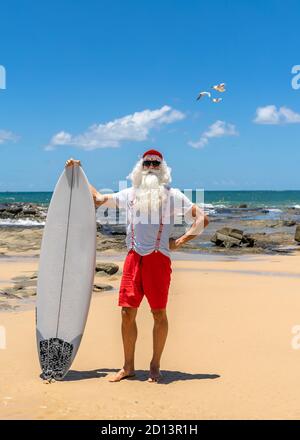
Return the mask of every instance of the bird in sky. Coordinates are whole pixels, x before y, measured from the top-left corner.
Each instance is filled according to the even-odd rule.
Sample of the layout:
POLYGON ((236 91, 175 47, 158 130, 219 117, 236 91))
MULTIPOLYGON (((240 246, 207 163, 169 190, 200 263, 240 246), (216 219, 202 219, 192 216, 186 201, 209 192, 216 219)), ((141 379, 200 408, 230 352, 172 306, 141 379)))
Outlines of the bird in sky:
POLYGON ((223 100, 222 99, 222 98, 212 98, 212 100, 214 103, 218 103, 223 100))
POLYGON ((211 98, 211 93, 206 91, 201 91, 203 92, 200 92, 197 98, 197 100, 199 100, 205 96, 209 96, 207 97, 211 98))
POLYGON ((212 90, 213 89, 219 92, 224 92, 226 91, 225 87, 225 83, 222 83, 212 86, 212 90))

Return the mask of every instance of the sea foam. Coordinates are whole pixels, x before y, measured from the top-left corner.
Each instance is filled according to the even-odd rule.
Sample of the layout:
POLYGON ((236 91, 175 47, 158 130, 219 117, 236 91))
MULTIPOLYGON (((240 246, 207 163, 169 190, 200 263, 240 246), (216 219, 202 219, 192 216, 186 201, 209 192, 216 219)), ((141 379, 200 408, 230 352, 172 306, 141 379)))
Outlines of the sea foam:
POLYGON ((15 219, 17 220, 6 218, 8 219, 0 219, 0 226, 22 226, 26 227, 39 226, 44 226, 45 224, 45 222, 40 222, 38 221, 25 218, 26 219, 15 219))

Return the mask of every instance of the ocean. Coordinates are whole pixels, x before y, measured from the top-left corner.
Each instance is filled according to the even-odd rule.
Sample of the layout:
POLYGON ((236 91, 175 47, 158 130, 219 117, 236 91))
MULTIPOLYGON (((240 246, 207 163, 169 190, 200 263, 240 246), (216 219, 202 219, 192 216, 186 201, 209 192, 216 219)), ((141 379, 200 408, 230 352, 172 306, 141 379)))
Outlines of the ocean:
MULTIPOLYGON (((258 190, 250 191, 246 190, 224 191, 218 191, 210 190, 204 192, 204 199, 205 205, 218 208, 227 207, 237 207, 241 204, 246 204, 250 208, 300 208, 300 190, 285 190, 279 191, 267 190, 258 190)), ((50 202, 53 192, 0 192, 0 203, 15 203, 19 202, 30 203, 36 203, 42 205, 48 206, 50 202)), ((193 191, 192 201, 195 202, 196 198, 196 193, 193 191)))
MULTIPOLYGON (((300 222, 300 190, 267 191, 263 190, 247 191, 248 190, 225 191, 208 191, 204 191, 204 207, 205 213, 219 221, 262 220, 275 220, 288 219, 300 222), (244 207, 239 206, 244 205, 244 207)), ((27 227, 40 225, 42 227, 45 223, 45 219, 26 217, 19 218, 12 215, 1 217, 1 210, 5 204, 24 203, 31 203, 39 205, 46 214, 53 192, 0 192, 0 226, 23 226, 27 227)), ((194 203, 202 199, 202 197, 196 201, 196 191, 192 191, 192 199, 194 203)), ((190 191, 184 193, 190 198, 190 191)))

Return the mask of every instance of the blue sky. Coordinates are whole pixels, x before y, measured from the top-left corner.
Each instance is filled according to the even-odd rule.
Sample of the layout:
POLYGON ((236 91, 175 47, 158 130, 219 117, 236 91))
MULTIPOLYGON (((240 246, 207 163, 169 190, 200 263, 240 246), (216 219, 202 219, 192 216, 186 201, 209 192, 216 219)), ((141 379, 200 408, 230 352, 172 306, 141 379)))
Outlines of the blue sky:
POLYGON ((90 182, 98 188, 118 189, 118 181, 124 179, 144 150, 153 147, 161 150, 172 169, 173 185, 182 188, 203 188, 207 190, 262 189, 300 189, 299 167, 300 159, 300 91, 292 88, 292 66, 300 64, 299 37, 300 3, 296 1, 258 0, 229 1, 133 0, 119 1, 67 0, 37 1, 11 0, 1 4, 0 63, 6 70, 6 90, 0 90, 0 154, 1 162, 0 191, 52 191, 66 161, 71 156, 80 159, 90 182), (213 94, 224 99, 216 105, 207 99, 196 101, 197 93, 221 82, 226 82, 226 93, 213 94))

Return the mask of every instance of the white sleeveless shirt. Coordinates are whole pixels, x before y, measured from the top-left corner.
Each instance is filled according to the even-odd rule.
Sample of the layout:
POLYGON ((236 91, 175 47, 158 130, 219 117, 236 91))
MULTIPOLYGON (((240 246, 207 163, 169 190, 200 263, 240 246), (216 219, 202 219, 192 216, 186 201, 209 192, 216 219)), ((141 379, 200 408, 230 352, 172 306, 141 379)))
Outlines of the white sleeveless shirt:
POLYGON ((167 198, 160 212, 153 212, 148 215, 140 215, 134 207, 135 191, 133 187, 122 190, 112 195, 116 203, 120 210, 124 209, 127 223, 126 243, 128 250, 133 249, 139 254, 143 256, 151 253, 156 249, 158 244, 158 250, 170 258, 169 240, 174 224, 181 223, 183 218, 186 223, 193 223, 192 210, 193 203, 179 189, 175 188, 165 187, 167 198), (162 221, 161 233, 159 235, 159 242, 157 239, 162 221))

